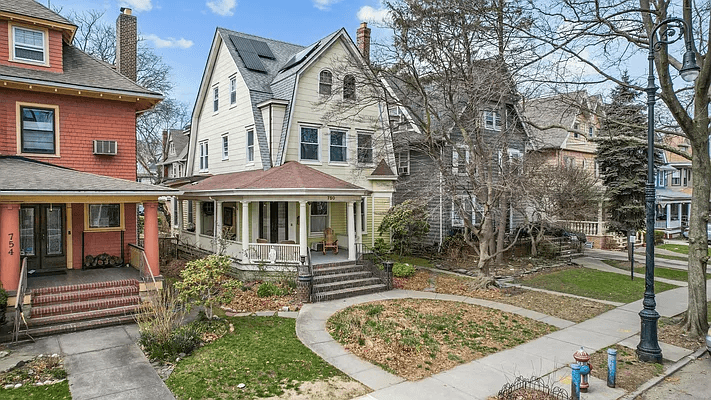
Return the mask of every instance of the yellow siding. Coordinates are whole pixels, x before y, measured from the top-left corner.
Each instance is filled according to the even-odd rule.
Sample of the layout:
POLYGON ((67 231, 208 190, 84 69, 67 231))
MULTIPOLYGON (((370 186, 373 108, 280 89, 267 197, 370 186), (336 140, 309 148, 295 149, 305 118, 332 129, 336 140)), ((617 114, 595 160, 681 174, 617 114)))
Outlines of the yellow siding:
POLYGON ((346 203, 338 203, 334 202, 330 204, 330 226, 334 231, 338 235, 347 235, 347 228, 346 203))
MULTIPOLYGON (((378 197, 373 199, 373 209, 372 211, 376 232, 378 227, 382 221, 385 215, 391 206, 391 199, 389 198, 378 197)), ((386 242, 390 243, 390 236, 384 233, 383 236, 378 236, 377 231, 375 235, 375 239, 382 237, 386 242)))

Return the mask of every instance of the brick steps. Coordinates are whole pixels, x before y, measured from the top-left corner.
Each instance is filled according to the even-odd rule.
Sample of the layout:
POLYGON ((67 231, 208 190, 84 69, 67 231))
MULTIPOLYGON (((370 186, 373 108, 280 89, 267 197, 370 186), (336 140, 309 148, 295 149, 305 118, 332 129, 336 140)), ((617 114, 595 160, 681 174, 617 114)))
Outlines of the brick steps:
POLYGON ((86 301, 106 298, 110 298, 128 296, 136 296, 139 292, 138 285, 134 286, 116 286, 94 289, 89 289, 81 291, 71 291, 33 296, 32 302, 33 306, 44 306, 61 303, 86 301))
POLYGON ((136 304, 124 306, 115 307, 79 312, 62 314, 36 318, 31 318, 27 321, 29 326, 31 327, 43 325, 53 325, 64 324, 73 321, 80 321, 126 315, 130 316, 138 310, 141 305, 136 304))
POLYGON ((126 279, 124 280, 105 281, 72 285, 47 287, 42 288, 32 289, 33 296, 43 295, 47 294, 60 293, 81 291, 113 287, 130 286, 139 286, 139 281, 135 279, 126 279))
POLYGON ((72 302, 42 306, 34 306, 31 310, 31 319, 53 316, 78 313, 133 305, 139 305, 141 302, 140 296, 128 296, 104 298, 93 300, 72 302))
POLYGON ((378 292, 387 290, 387 286, 367 268, 361 265, 357 265, 352 262, 331 264, 314 268, 314 276, 312 294, 312 298, 314 302, 333 300, 378 292))
POLYGON ((61 324, 55 325, 40 326, 34 327, 32 325, 27 333, 33 337, 37 337, 56 334, 73 332, 104 327, 131 323, 135 322, 133 315, 122 315, 120 316, 116 316, 61 324))

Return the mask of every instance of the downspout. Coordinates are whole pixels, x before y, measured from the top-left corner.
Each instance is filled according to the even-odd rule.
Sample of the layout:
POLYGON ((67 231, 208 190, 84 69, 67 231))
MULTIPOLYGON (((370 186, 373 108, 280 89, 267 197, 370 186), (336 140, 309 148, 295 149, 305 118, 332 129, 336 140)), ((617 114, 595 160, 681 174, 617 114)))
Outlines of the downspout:
MULTIPOLYGON (((442 249, 443 241, 443 181, 442 172, 440 168, 439 177, 439 237, 440 235, 439 242, 439 251, 443 250, 442 249)), ((440 152, 440 160, 443 156, 443 150, 441 147, 440 152)))
POLYGON ((272 166, 276 166, 274 164, 276 160, 274 160, 276 157, 272 155, 274 151, 273 144, 273 134, 272 121, 273 117, 272 110, 273 105, 270 102, 269 107, 269 137, 270 157, 270 161, 272 165, 272 166))

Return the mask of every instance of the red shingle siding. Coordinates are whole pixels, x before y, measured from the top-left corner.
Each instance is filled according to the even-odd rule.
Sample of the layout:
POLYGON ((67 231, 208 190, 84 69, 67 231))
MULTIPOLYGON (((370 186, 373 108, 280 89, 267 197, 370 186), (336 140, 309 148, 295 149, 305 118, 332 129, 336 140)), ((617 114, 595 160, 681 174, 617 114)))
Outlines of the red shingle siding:
POLYGON ((60 157, 31 157, 43 161, 87 172, 136 181, 136 150, 135 107, 134 103, 104 100, 100 99, 32 92, 10 89, 0 89, 0 154, 7 155, 17 154, 17 102, 59 106, 59 145, 60 157), (118 154, 113 156, 98 156, 93 154, 93 140, 117 140, 118 154))
MULTIPOLYGON (((63 43, 62 32, 59 30, 48 29, 49 37, 49 50, 48 52, 49 66, 36 65, 25 63, 10 61, 10 50, 11 46, 9 34, 8 20, 0 20, 0 64, 32 69, 49 71, 59 73, 63 73, 63 62, 62 53, 63 43)), ((34 28, 28 25, 27 28, 34 28)))
MULTIPOLYGON (((120 256, 121 235, 121 231, 111 232, 89 232, 84 232, 84 255, 97 255, 103 253, 107 253, 111 255, 120 256)), ((79 269, 83 266, 82 251, 82 234, 84 231, 84 204, 72 204, 73 246, 73 269, 79 269)), ((124 204, 125 220, 124 243, 124 259, 127 263, 130 257, 128 243, 137 244, 136 204, 124 204)))

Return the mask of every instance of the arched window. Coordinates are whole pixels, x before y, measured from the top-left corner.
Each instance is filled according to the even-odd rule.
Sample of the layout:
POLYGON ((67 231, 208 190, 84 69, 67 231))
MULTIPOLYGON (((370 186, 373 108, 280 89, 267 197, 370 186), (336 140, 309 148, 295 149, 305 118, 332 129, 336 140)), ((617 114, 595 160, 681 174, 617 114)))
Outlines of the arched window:
POLYGON ((324 70, 320 72, 319 79, 319 94, 324 95, 331 95, 332 83, 332 74, 329 70, 324 70))
POLYGON ((343 96, 344 100, 355 100, 356 88, 356 78, 352 75, 346 75, 343 82, 343 96))

